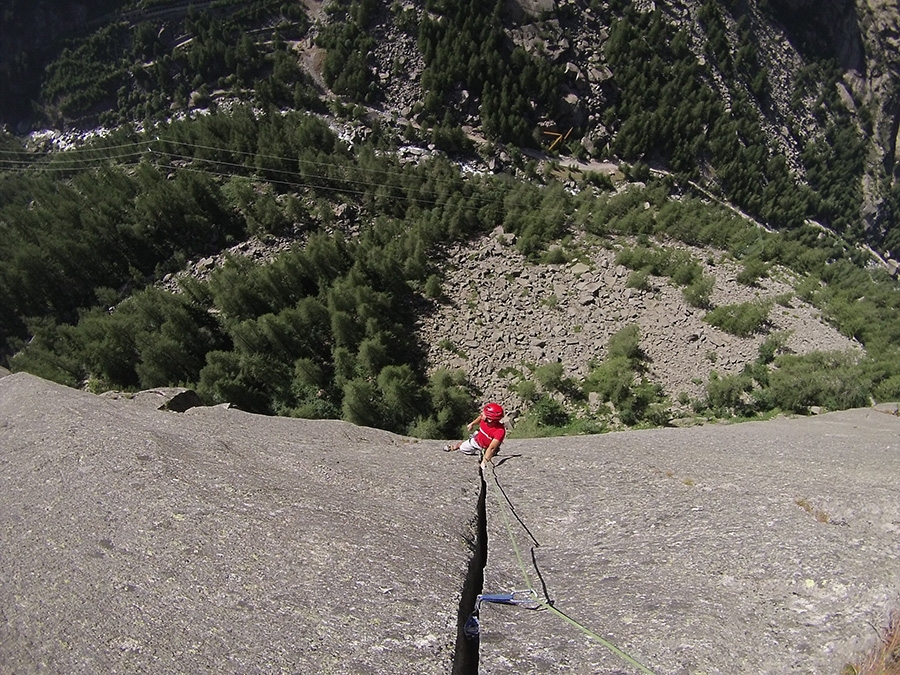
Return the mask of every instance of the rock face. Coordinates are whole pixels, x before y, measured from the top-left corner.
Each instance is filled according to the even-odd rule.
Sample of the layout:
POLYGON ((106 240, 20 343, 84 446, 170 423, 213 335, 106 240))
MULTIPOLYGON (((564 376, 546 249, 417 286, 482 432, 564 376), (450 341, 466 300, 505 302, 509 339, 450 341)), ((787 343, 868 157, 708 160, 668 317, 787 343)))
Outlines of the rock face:
POLYGON ((639 672, 592 637, 590 631, 615 645, 655 673, 744 673, 837 675, 858 650, 878 640, 872 626, 885 627, 889 610, 900 600, 900 507, 893 495, 900 472, 900 418, 872 410, 852 410, 810 418, 687 429, 656 430, 534 442, 510 442, 487 479, 488 563, 485 572, 485 593, 532 587, 579 627, 549 611, 490 605, 481 610, 481 673, 493 675, 532 672, 603 674, 639 672))
POLYGON ((176 413, 72 390, 21 373, 0 378, 0 673, 188 672, 249 673, 636 673, 604 640, 656 673, 834 673, 876 634, 900 589, 900 513, 894 492, 900 476, 900 417, 873 410, 855 410, 809 418, 737 425, 630 432, 591 437, 507 441, 482 482, 473 458, 439 451, 439 441, 417 441, 349 424, 260 417, 219 406, 176 413), (480 592, 505 592, 531 585, 544 609, 482 605, 480 640, 459 637, 480 592))
POLYGON ((167 410, 175 412, 184 412, 191 408, 204 405, 199 396, 193 390, 179 387, 165 387, 152 390, 146 390, 132 394, 128 394, 120 392, 106 392, 102 396, 113 399, 133 401, 137 404, 158 410, 167 410))
POLYGON ((390 673, 401 663, 418 673, 450 673, 456 659, 457 617, 473 552, 480 480, 474 466, 463 472, 432 446, 429 456, 412 440, 339 422, 312 422, 254 416, 225 408, 193 408, 181 414, 66 389, 21 373, 0 379, 0 673, 218 672, 390 673))

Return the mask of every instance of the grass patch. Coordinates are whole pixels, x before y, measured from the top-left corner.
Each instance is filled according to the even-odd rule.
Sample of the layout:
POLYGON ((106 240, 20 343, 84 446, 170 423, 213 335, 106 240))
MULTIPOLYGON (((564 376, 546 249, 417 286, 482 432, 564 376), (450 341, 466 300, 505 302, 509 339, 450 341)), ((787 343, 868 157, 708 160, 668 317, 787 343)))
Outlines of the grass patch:
POLYGON ((540 300, 540 304, 547 307, 552 308, 558 307, 559 303, 559 298, 555 294, 552 294, 540 300))
POLYGON ((878 641, 870 651, 862 656, 856 661, 848 664, 841 670, 841 675, 900 675, 900 609, 895 609, 887 621, 887 625, 878 631, 878 641))
POLYGON ((769 314, 772 308, 772 301, 760 301, 730 305, 724 305, 717 307, 706 314, 704 321, 728 333, 741 337, 748 337, 762 330, 768 321, 769 314))
POLYGON ((460 357, 467 360, 468 358, 467 353, 449 339, 445 338, 439 341, 438 346, 448 352, 455 354, 460 357))
POLYGON ((830 519, 826 512, 813 506, 806 498, 799 498, 794 501, 795 503, 808 513, 814 516, 817 521, 823 523, 828 523, 830 519))

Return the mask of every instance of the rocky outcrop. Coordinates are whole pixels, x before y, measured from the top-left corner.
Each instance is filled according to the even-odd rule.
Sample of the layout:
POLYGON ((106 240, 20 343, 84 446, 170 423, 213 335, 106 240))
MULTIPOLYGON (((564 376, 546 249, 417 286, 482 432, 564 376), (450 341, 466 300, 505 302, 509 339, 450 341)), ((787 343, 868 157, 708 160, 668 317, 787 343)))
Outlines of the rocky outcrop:
POLYGON ((192 408, 204 405, 200 398, 194 390, 178 387, 164 387, 150 390, 145 390, 134 393, 128 393, 111 391, 102 394, 103 397, 118 400, 131 401, 136 404, 158 410, 166 410, 174 412, 184 412, 192 408))
POLYGON ((617 433, 599 436, 510 443, 487 480, 489 561, 485 571, 485 593, 531 586, 563 614, 489 604, 481 613, 481 672, 500 675, 528 672, 603 674, 639 672, 591 636, 607 640, 654 673, 838 674, 861 650, 876 645, 900 590, 900 510, 892 494, 900 448, 900 418, 871 410, 853 410, 816 417, 724 426, 617 433))
POLYGON ((397 673, 450 673, 464 653, 456 648, 458 617, 476 542, 480 483, 474 465, 465 472, 434 444, 427 450, 414 440, 334 421, 302 421, 251 415, 221 406, 192 408, 181 415, 69 389, 21 373, 0 379, 0 617, 0 673, 152 672, 161 675, 189 672, 397 673))
POLYGON ((872 410, 847 411, 810 418, 538 440, 508 439, 481 482, 475 459, 440 451, 441 441, 419 441, 340 422, 262 417, 219 406, 174 414, 61 387, 23 373, 0 378, 0 671, 12 673, 217 672, 492 674, 531 672, 606 675, 633 671, 621 653, 657 673, 836 673, 860 649, 872 643, 897 599, 900 517, 896 497, 900 418, 872 410), (466 640, 461 631, 480 594, 531 587, 539 609, 481 605, 479 640, 466 640))

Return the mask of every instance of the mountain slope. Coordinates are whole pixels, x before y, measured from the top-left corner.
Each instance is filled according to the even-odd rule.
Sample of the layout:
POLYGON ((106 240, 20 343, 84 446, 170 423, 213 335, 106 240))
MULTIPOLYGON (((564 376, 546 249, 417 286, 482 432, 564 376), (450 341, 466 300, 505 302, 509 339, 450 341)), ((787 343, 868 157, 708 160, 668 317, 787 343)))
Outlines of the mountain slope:
POLYGON ((885 243, 860 220, 868 139, 860 132, 873 118, 848 97, 842 69, 857 65, 864 34, 847 29, 848 5, 824 5, 822 17, 835 27, 816 38, 782 5, 687 3, 384 4, 371 2, 294 5, 256 0, 203 6, 166 2, 116 8, 114 19, 58 51, 41 83, 40 112, 61 125, 114 124, 117 132, 67 137, 80 149, 63 153, 50 133, 3 140, 0 216, 9 244, 0 254, 0 306, 4 364, 75 386, 126 389, 189 383, 209 401, 229 401, 246 410, 306 417, 335 417, 422 436, 454 433, 486 386, 499 397, 517 376, 515 396, 542 404, 564 428, 558 402, 543 400, 525 369, 582 407, 602 401, 627 424, 667 424, 667 404, 723 416, 850 407, 898 396, 895 286, 878 270, 862 270, 871 258, 859 238, 885 243), (468 264, 442 256, 500 226, 517 251, 509 282, 524 264, 588 265, 565 282, 589 284, 573 309, 568 288, 516 308, 562 320, 503 340, 499 366, 470 384, 442 371, 427 372, 421 356, 431 350, 434 365, 460 346, 439 331, 463 316, 431 301, 459 291, 446 281, 468 264), (250 235, 283 244, 284 255, 265 269, 226 253, 248 248, 250 235), (596 271, 613 263, 567 246, 583 234, 616 251, 614 276, 602 281, 596 271), (580 382, 562 376, 583 373, 622 330, 627 347, 580 382), (583 316, 605 285, 614 292, 610 314, 583 316), (423 341, 410 330, 422 310, 442 313, 423 341), (181 288, 169 275, 190 267, 205 267, 204 281, 181 288), (712 277, 720 267, 746 287, 733 295, 712 277), (668 344, 669 315, 685 316, 685 333, 668 344), (565 352, 546 349, 551 331, 569 331, 565 352), (855 343, 866 347, 866 355, 819 352, 855 343), (505 347, 522 338, 526 354, 505 347), (638 327, 640 303, 652 309, 638 327))
POLYGON ((713 305, 733 305, 764 300, 774 305, 766 331, 738 337, 704 322, 705 311, 688 304, 678 287, 668 278, 651 276, 645 288, 629 287, 630 270, 615 261, 617 252, 634 244, 630 241, 591 243, 589 237, 569 244, 570 261, 555 265, 531 265, 511 246, 515 237, 499 233, 446 251, 444 266, 447 271, 442 298, 418 321, 422 342, 427 345, 430 368, 463 369, 484 400, 503 400, 515 411, 523 405, 516 390, 548 364, 562 363, 564 377, 583 382, 594 366, 608 356, 610 339, 627 325, 637 325, 648 362, 647 377, 661 385, 677 411, 690 416, 689 408, 678 400, 703 401, 710 377, 738 375, 758 357, 761 346, 773 336, 784 336, 783 349, 797 354, 846 351, 860 353, 861 346, 825 322, 819 312, 794 294, 795 274, 776 269, 752 286, 736 282, 742 269, 717 251, 677 247, 703 262, 704 274, 714 278, 713 305))
POLYGON ((316 107, 319 95, 369 107, 387 124, 413 122, 447 140, 460 125, 513 149, 533 146, 602 159, 648 164, 698 181, 773 227, 795 229, 811 218, 853 240, 898 257, 900 209, 895 156, 900 111, 898 33, 900 14, 893 3, 789 0, 731 3, 680 1, 645 3, 588 1, 471 3, 465 7, 438 2, 307 2, 303 7, 258 0, 248 5, 230 2, 190 13, 184 3, 98 3, 72 24, 49 3, 14 4, 5 16, 0 72, 13 96, 5 99, 5 122, 17 124, 33 97, 38 120, 67 125, 103 120, 107 124, 158 119, 235 97, 250 98, 263 106, 316 107), (21 89, 39 69, 46 64, 39 91, 21 89), (72 42, 60 42, 63 25, 76 26, 72 42))

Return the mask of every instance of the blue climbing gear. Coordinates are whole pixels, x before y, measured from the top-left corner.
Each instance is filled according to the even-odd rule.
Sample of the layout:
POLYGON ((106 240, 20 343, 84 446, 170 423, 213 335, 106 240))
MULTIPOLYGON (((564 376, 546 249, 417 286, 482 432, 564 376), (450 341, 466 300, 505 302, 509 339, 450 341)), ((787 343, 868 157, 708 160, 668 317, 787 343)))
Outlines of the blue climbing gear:
POLYGON ((524 590, 515 590, 509 593, 504 593, 482 594, 477 597, 476 602, 476 609, 483 602, 524 606, 530 609, 535 609, 539 607, 541 603, 537 598, 533 590, 528 589, 524 590))
POLYGON ((538 609, 542 604, 531 589, 525 590, 515 590, 509 593, 499 593, 479 594, 476 599, 475 605, 464 626, 464 633, 467 639, 476 639, 480 633, 479 612, 483 602, 490 603, 523 606, 529 609, 538 609))
POLYGON ((471 640, 477 638, 480 633, 480 624, 478 618, 477 611, 473 611, 468 618, 464 626, 464 634, 467 639, 471 640))

